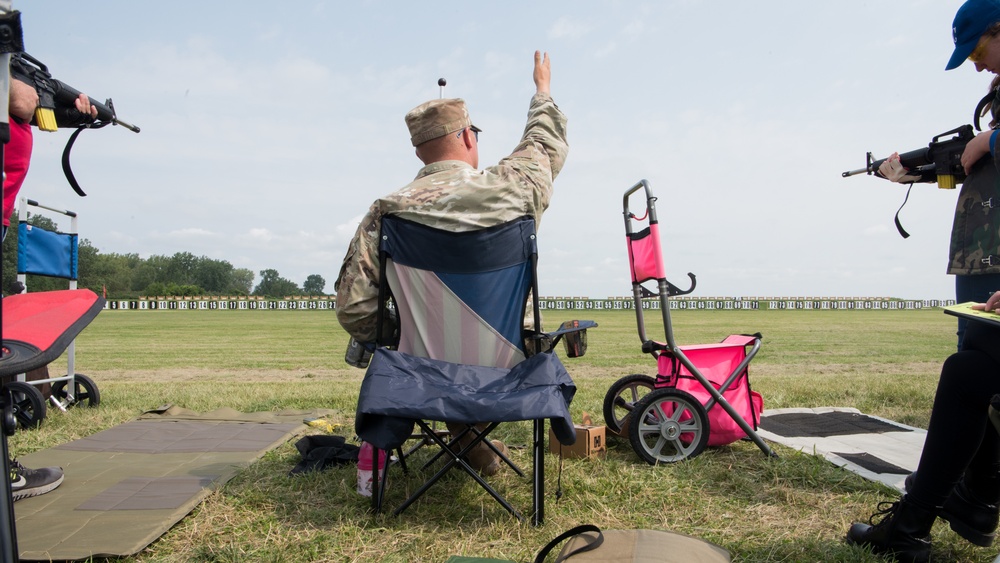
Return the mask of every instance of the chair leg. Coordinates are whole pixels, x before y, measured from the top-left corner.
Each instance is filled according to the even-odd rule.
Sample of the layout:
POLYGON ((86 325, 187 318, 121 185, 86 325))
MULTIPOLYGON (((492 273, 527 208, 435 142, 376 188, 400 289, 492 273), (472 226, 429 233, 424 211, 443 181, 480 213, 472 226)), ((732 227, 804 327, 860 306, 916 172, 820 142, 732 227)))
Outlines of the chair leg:
POLYGON ((544 419, 538 419, 533 422, 533 440, 532 451, 533 463, 533 507, 532 526, 541 526, 544 522, 544 455, 545 423, 544 419))
POLYGON ((378 468, 378 462, 381 450, 374 448, 373 453, 373 457, 372 486, 371 506, 373 513, 378 514, 381 512, 384 488, 380 486, 383 479, 378 468))
MULTIPOLYGON (((404 474, 408 474, 408 469, 405 460, 406 456, 402 450, 401 445, 397 450, 398 462, 400 465, 404 474)), ((388 465, 389 461, 387 459, 386 473, 388 470, 388 465)))
MULTIPOLYGON (((467 473, 500 504, 519 520, 524 521, 524 517, 474 470, 462 458, 468 451, 487 436, 500 423, 491 423, 485 430, 459 452, 452 451, 447 443, 437 436, 432 434, 432 438, 451 459, 415 492, 399 507, 394 512, 394 516, 400 514, 428 490, 432 486, 448 471, 457 464, 467 473)), ((416 422, 422 426, 426 423, 421 421, 416 422)))

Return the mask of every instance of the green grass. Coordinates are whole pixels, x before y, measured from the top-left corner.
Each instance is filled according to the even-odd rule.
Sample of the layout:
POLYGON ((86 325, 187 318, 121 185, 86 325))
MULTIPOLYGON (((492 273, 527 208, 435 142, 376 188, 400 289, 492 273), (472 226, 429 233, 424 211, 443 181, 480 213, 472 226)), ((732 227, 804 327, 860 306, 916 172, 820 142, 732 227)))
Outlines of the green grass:
MULTIPOLYGON (((862 550, 845 545, 843 536, 852 521, 866 520, 880 500, 896 497, 894 492, 837 468, 819 458, 778 447, 781 458, 767 460, 751 442, 709 450, 697 458, 670 466, 652 467, 640 462, 627 443, 611 439, 605 459, 563 461, 561 500, 554 499, 559 469, 556 456, 547 456, 546 524, 540 528, 518 523, 469 480, 458 475, 447 478, 400 517, 369 514, 367 502, 354 492, 355 470, 351 466, 290 479, 286 473, 299 459, 291 443, 276 449, 243 472, 143 552, 127 561, 444 561, 452 553, 528 561, 551 537, 576 524, 593 523, 606 528, 662 528, 701 537, 728 548, 737 561, 879 561, 862 550)), ((76 370, 94 378, 102 394, 102 406, 50 414, 40 429, 20 432, 9 440, 13 453, 21 455, 90 434, 134 418, 143 411, 169 403, 200 411, 229 407, 246 412, 290 408, 336 409, 339 433, 352 438, 354 409, 363 372, 343 363, 347 337, 330 311, 104 311, 77 339, 76 370)), ((751 367, 751 383, 765 398, 765 408, 824 406, 850 407, 925 428, 941 363, 954 349, 954 319, 936 310, 896 311, 740 311, 673 311, 674 330, 680 343, 715 342, 732 333, 763 332, 765 345, 751 367)), ((571 409, 576 419, 588 411, 600 422, 605 391, 620 377, 633 373, 654 374, 654 362, 640 351, 633 311, 546 311, 547 325, 577 316, 598 320, 600 327, 589 332, 589 350, 584 358, 564 360, 579 389, 571 409)), ((952 561, 991 561, 997 550, 974 548, 940 523, 934 529, 934 557, 952 561)), ((530 508, 530 484, 507 472, 490 479, 520 508, 530 508)), ((527 464, 528 427, 512 425, 501 436, 513 449, 515 459, 527 464)), ((391 482, 390 500, 398 501, 420 481, 420 475, 396 475, 391 482)), ((651 338, 663 338, 659 313, 646 314, 651 338)), ((64 359, 50 366, 54 374, 64 370, 64 359)))

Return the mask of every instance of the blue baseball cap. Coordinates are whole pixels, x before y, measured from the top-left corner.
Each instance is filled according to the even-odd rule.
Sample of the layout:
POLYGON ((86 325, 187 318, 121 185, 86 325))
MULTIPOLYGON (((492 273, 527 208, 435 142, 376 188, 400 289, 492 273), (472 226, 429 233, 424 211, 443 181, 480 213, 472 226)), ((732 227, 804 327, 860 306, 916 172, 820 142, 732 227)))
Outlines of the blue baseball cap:
POLYGON ((1000 0, 967 0, 959 9, 955 17, 952 30, 955 49, 945 69, 949 70, 959 67, 973 52, 982 36, 992 24, 1000 21, 1000 0))

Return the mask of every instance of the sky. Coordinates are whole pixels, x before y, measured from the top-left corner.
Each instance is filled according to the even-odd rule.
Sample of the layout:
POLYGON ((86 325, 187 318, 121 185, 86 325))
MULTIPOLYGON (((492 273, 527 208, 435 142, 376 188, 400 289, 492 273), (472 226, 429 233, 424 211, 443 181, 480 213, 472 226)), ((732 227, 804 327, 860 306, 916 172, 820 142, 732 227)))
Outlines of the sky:
POLYGON ((685 288, 689 271, 698 277, 694 296, 954 298, 954 279, 944 273, 957 191, 916 184, 899 218, 911 237, 903 240, 892 222, 906 189, 871 176, 842 177, 841 172, 862 168, 869 150, 878 158, 926 146, 934 136, 969 122, 992 77, 967 63, 955 71, 943 71, 953 48, 950 27, 960 0, 804 2, 800 0, 707 0, 527 2, 387 1, 109 1, 13 0, 22 14, 26 51, 46 64, 55 77, 101 101, 111 97, 120 118, 141 128, 139 135, 117 126, 82 133, 72 151, 72 167, 87 196, 77 197, 63 176, 59 159, 71 131, 39 132, 23 196, 79 213, 81 235, 104 253, 136 253, 143 257, 189 252, 252 270, 274 269, 300 286, 310 274, 320 274, 331 294, 349 240, 371 202, 410 183, 419 168, 402 116, 415 105, 440 96, 439 77, 448 80, 444 95, 465 99, 480 134, 480 166, 490 166, 511 152, 520 138, 532 92, 532 57, 536 48, 551 56, 553 98, 568 118, 569 156, 539 230, 541 294, 606 298, 630 294, 621 196, 645 178, 657 199, 668 279, 685 288))

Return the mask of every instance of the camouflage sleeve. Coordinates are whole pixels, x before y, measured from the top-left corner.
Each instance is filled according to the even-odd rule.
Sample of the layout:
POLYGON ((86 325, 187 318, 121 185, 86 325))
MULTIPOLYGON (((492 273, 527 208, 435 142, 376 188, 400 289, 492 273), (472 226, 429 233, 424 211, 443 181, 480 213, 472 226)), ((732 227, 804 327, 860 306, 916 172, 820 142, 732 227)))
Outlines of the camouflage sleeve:
POLYGON ((566 118, 548 94, 536 94, 532 99, 527 118, 527 122, 521 140, 512 154, 500 161, 494 170, 502 177, 515 176, 519 178, 519 184, 530 189, 530 207, 526 210, 535 216, 537 229, 543 211, 548 207, 553 191, 553 181, 561 170, 568 154, 568 144, 566 138, 566 118))
POLYGON ((344 329, 357 340, 363 342, 375 341, 376 334, 376 319, 379 277, 378 246, 377 241, 380 228, 380 214, 377 201, 362 220, 349 246, 334 288, 336 292, 337 318, 344 329))
POLYGON ((546 166, 551 175, 550 181, 555 179, 564 165, 569 150, 566 131, 567 122, 566 118, 549 94, 534 94, 529 109, 527 122, 521 141, 513 153, 516 154, 526 148, 532 147, 543 152, 548 161, 546 166))

